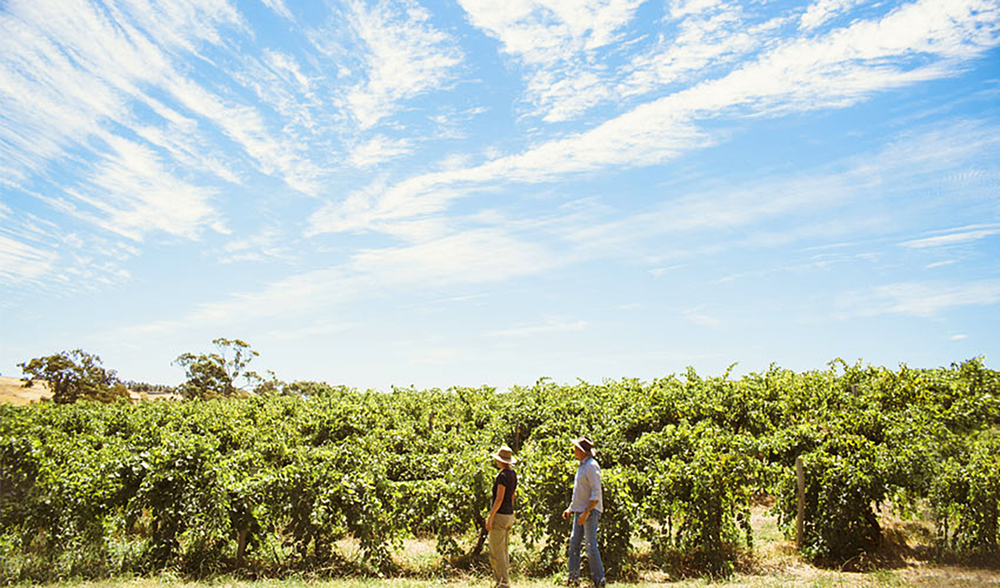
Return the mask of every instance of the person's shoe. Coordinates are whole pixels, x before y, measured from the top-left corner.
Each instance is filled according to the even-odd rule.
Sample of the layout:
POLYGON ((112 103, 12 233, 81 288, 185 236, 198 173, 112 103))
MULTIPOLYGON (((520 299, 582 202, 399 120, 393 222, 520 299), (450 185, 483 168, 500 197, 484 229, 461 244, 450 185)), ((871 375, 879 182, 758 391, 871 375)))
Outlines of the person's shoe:
POLYGON ((605 588, 607 584, 606 580, 602 579, 602 580, 598 582, 594 582, 594 588, 605 588))

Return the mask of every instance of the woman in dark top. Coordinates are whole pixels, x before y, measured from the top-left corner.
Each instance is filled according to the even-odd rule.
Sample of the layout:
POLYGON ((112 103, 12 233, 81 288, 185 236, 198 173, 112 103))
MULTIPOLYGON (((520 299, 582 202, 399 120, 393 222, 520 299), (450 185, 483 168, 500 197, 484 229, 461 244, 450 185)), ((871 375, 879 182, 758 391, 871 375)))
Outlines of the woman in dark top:
POLYGON ((511 467, 516 461, 510 448, 505 445, 492 455, 499 470, 493 485, 491 508, 486 524, 488 535, 490 554, 490 560, 497 588, 509 588, 509 566, 508 543, 514 516, 513 507, 517 483, 517 475, 511 467))

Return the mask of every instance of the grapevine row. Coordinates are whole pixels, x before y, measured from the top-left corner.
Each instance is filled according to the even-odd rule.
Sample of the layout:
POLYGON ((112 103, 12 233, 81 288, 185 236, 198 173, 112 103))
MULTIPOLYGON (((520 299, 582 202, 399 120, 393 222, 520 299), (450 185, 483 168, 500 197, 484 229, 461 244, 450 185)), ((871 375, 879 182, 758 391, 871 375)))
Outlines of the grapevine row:
POLYGON ((528 546, 515 563, 523 573, 549 573, 563 566, 568 530, 560 517, 573 485, 570 440, 584 433, 597 442, 604 477, 606 513, 602 518, 601 549, 610 574, 624 577, 636 571, 635 542, 646 539, 654 562, 681 561, 690 568, 717 575, 731 570, 736 551, 753 548, 750 507, 770 495, 786 531, 794 531, 796 507, 795 459, 801 456, 807 473, 804 554, 818 561, 841 562, 875 549, 882 537, 876 509, 888 504, 903 515, 925 505, 934 513, 940 549, 996 555, 1000 490, 1000 374, 973 360, 944 369, 890 369, 834 361, 827 370, 797 373, 774 366, 762 373, 704 378, 693 371, 648 382, 630 379, 562 386, 547 380, 502 392, 486 387, 476 389, 363 391, 314 383, 293 383, 276 396, 182 402, 49 404, 0 408, 0 582, 151 572, 169 567, 198 577, 227 570, 266 575, 306 569, 336 572, 393 573, 393 554, 407 537, 434 537, 439 552, 455 564, 478 558, 492 475, 489 449, 507 443, 519 456, 516 531, 528 546), (344 540, 358 545, 359 556, 344 551, 344 540))

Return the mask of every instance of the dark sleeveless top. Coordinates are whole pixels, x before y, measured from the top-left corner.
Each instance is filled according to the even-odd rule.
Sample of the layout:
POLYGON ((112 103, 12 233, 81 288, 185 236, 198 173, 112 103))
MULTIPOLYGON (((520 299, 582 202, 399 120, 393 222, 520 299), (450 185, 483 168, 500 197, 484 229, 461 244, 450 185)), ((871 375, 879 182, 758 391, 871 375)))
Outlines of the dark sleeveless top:
POLYGON ((500 470, 495 479, 492 491, 491 508, 496 499, 498 485, 503 485, 505 489, 504 495, 499 509, 497 514, 513 514, 514 512, 512 499, 516 490, 517 482, 517 475, 512 469, 506 468, 500 470))

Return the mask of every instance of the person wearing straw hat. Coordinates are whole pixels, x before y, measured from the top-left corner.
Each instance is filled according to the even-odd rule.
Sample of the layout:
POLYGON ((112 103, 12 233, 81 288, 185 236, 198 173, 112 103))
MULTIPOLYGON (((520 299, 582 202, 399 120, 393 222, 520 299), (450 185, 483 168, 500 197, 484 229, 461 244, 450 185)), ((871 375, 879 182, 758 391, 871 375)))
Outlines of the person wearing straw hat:
POLYGON ((579 463, 575 477, 571 505, 561 514, 564 520, 572 517, 573 523, 569 546, 568 563, 568 584, 573 585, 579 584, 579 573, 582 545, 586 546, 591 577, 595 587, 605 587, 605 574, 597 543, 598 522, 604 510, 600 468, 595 458, 595 451, 593 442, 584 436, 573 441, 573 453, 579 463))
POLYGON ((510 467, 517 462, 510 447, 504 445, 492 455, 499 472, 493 483, 491 508, 486 524, 489 545, 490 561, 497 588, 509 588, 509 556, 508 551, 509 537, 514 517, 514 500, 517 484, 516 472, 510 467))

